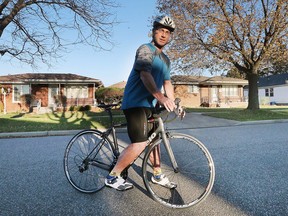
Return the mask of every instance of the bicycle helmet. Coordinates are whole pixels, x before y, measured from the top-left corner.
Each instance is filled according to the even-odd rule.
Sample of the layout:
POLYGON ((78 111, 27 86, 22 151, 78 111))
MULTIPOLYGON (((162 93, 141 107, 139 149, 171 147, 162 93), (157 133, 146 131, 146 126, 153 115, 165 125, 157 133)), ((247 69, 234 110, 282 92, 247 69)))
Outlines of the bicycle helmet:
POLYGON ((170 17, 166 16, 157 16, 154 21, 153 24, 154 29, 156 27, 162 26, 168 28, 172 33, 175 29, 175 27, 176 27, 174 22, 170 17))

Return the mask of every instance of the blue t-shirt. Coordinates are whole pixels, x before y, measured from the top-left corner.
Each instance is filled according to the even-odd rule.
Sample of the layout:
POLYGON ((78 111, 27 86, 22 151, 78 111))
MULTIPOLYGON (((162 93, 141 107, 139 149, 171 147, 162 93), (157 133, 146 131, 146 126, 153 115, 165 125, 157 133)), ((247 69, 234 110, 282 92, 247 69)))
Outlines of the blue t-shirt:
POLYGON ((125 88, 124 95, 122 103, 122 109, 126 109, 136 107, 146 107, 151 108, 155 106, 156 100, 150 92, 146 88, 142 82, 140 78, 140 71, 144 71, 150 73, 153 77, 159 91, 162 87, 165 80, 170 80, 170 62, 168 57, 162 52, 158 51, 156 47, 152 43, 148 43, 141 46, 137 50, 134 64, 132 70, 130 74, 125 88))

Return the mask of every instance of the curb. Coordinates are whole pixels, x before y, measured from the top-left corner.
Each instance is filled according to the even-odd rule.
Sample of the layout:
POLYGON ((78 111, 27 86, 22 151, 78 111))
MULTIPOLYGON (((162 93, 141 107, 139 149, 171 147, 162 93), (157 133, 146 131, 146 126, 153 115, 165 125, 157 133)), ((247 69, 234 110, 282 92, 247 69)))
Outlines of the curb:
MULTIPOLYGON (((3 138, 19 138, 36 137, 55 136, 73 136, 83 130, 63 130, 61 131, 44 131, 26 132, 14 132, 0 133, 0 139, 3 138)), ((126 128, 118 128, 117 127, 116 132, 121 133, 123 133, 127 131, 126 128)), ((100 131, 104 131, 106 129, 97 129, 100 131)))
POLYGON ((45 131, 27 132, 14 132, 4 133, 0 133, 0 138, 14 138, 29 137, 33 137, 50 136, 61 136, 70 135, 74 135, 80 131, 81 130, 67 130, 63 131, 45 131))
POLYGON ((252 121, 240 122, 235 124, 236 126, 241 125, 246 125, 261 124, 265 124, 280 123, 287 123, 288 121, 288 119, 276 119, 274 120, 266 120, 256 121, 252 121))

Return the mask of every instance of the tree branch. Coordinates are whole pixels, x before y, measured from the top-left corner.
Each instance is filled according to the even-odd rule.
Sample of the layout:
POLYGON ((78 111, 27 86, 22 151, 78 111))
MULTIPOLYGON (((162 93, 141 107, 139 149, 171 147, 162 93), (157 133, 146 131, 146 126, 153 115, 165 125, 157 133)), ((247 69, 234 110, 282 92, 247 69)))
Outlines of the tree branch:
POLYGON ((0 4, 0 37, 3 38, 3 32, 8 31, 5 35, 5 44, 0 44, 0 55, 6 55, 17 56, 21 61, 34 63, 37 58, 43 62, 47 62, 46 57, 52 57, 68 47, 79 43, 91 46, 98 50, 109 50, 113 45, 111 38, 112 29, 116 22, 113 18, 114 16, 112 9, 119 6, 112 0, 31 0, 20 0, 16 1, 6 0, 0 4), (78 37, 72 38, 76 31, 78 37), (37 26, 36 29, 33 25, 37 26))

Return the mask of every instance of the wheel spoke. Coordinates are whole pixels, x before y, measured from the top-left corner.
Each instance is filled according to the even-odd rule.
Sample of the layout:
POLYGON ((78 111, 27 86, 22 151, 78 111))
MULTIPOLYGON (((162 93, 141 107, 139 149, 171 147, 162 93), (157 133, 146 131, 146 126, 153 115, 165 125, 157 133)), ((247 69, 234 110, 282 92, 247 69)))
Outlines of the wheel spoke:
POLYGON ((177 163, 179 168, 179 172, 174 172, 170 158, 161 144, 161 140, 157 143, 153 144, 146 154, 143 161, 143 179, 147 189, 155 200, 164 205, 175 208, 183 208, 195 205, 207 197, 211 190, 214 182, 215 174, 214 164, 211 156, 206 147, 198 140, 190 136, 182 134, 171 133, 169 137, 169 141, 177 163), (151 178, 153 171, 151 163, 149 160, 149 155, 158 144, 161 146, 161 167, 162 171, 168 178, 172 182, 176 183, 177 187, 174 189, 169 189, 151 182, 151 178))
POLYGON ((64 166, 65 174, 69 182, 73 187, 79 191, 86 193, 91 193, 96 192, 104 187, 104 180, 108 173, 112 163, 114 159, 114 155, 112 145, 109 140, 104 138, 101 132, 93 130, 87 130, 81 132, 73 137, 67 146, 65 151, 64 160, 64 166))

